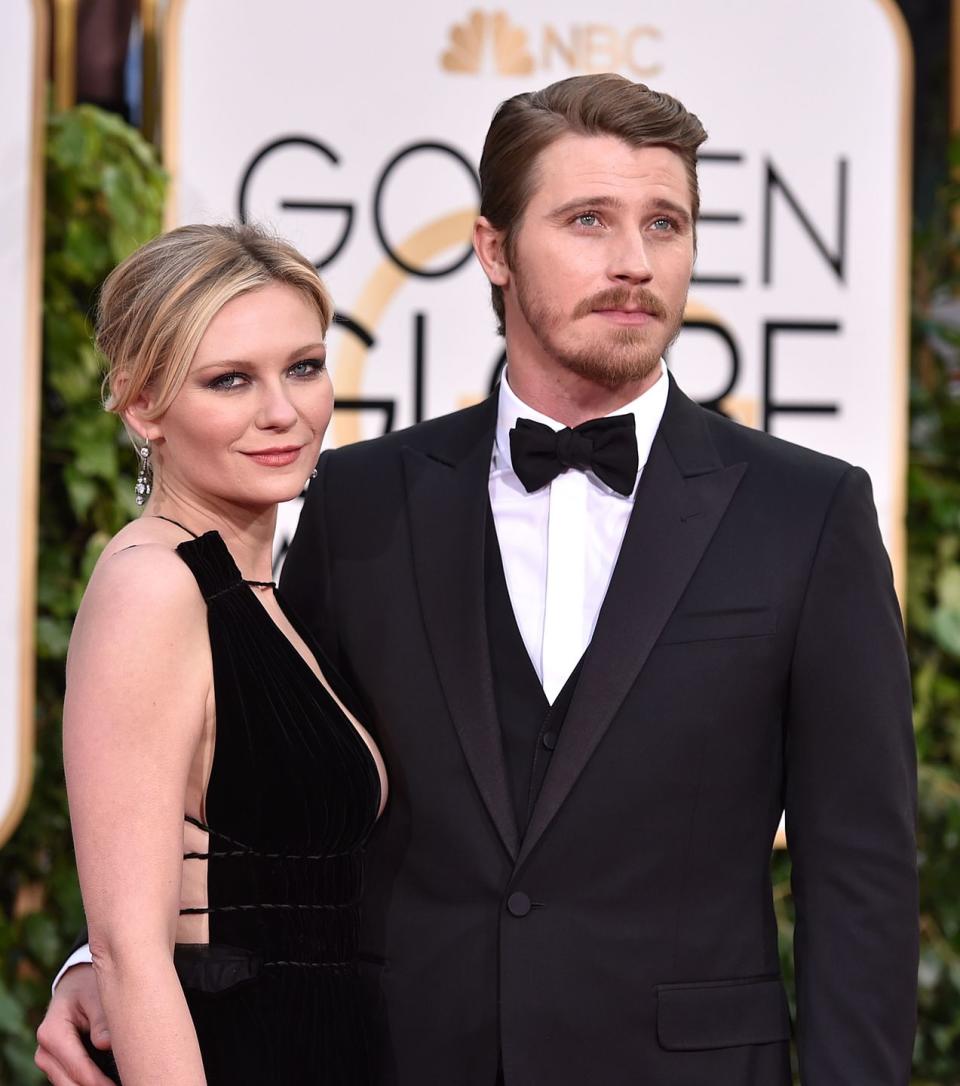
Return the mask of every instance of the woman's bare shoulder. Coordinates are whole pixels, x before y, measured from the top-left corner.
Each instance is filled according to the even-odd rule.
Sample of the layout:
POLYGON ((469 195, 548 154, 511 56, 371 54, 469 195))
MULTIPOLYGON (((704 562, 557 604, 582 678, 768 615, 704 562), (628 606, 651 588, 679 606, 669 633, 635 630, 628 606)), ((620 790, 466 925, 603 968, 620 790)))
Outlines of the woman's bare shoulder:
POLYGON ((206 636, 206 607, 193 573, 176 552, 176 544, 183 541, 182 533, 166 538, 149 530, 132 531, 140 525, 135 523, 121 531, 105 547, 92 573, 77 616, 72 642, 90 635, 113 642, 133 635, 142 651, 158 649, 174 635, 185 640, 193 634, 206 636))
POLYGON ((89 606, 90 599, 106 595, 112 608, 128 605, 141 608, 148 602, 161 607, 164 612, 182 610, 203 611, 203 600, 192 572, 175 550, 162 543, 144 543, 101 555, 89 580, 83 601, 89 606))
POLYGON ((201 720, 210 686, 211 663, 205 603, 191 570, 167 542, 146 542, 103 552, 91 577, 72 630, 66 665, 68 701, 72 715, 92 704, 101 716, 123 716, 130 702, 163 706, 180 719, 201 720))

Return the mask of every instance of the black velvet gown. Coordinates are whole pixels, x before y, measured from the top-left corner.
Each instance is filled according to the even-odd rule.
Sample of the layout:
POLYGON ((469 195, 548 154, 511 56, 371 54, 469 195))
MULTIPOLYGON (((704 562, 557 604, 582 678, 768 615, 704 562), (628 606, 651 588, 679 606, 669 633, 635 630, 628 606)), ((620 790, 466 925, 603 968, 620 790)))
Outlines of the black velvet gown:
MULTIPOLYGON (((209 532, 176 548, 195 576, 207 604, 216 704, 216 740, 203 823, 187 819, 209 834, 208 853, 186 853, 185 863, 207 861, 207 905, 182 912, 208 912, 210 945, 177 945, 174 959, 197 1031, 209 1086, 364 1086, 372 1080, 357 962, 364 844, 378 814, 381 781, 369 747, 243 580, 219 533, 209 532)), ((307 632, 280 598, 281 608, 312 651, 319 652, 307 632)))

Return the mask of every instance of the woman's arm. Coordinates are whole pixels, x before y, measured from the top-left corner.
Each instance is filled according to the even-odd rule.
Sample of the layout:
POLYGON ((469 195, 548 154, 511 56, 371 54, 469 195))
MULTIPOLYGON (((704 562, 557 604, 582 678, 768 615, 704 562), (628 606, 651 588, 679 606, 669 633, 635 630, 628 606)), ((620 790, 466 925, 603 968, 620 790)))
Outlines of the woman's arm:
POLYGON ((202 1086, 205 1080, 199 1046, 172 958, 180 902, 185 788, 206 720, 212 718, 212 674, 204 604, 191 573, 172 551, 148 544, 124 551, 102 561, 92 578, 75 624, 67 664, 67 690, 64 711, 64 759, 76 853, 94 966, 123 1086, 202 1086))

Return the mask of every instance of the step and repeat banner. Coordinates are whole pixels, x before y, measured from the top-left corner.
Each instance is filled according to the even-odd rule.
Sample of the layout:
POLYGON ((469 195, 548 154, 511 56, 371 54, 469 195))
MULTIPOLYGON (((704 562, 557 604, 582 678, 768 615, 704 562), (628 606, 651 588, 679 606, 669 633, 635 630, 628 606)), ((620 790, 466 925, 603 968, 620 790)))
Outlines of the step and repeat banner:
MULTIPOLYGON (((235 219, 268 221, 312 258, 331 288, 341 321, 330 333, 330 366, 339 404, 328 440, 339 446, 473 403, 489 392, 503 358, 484 278, 469 248, 478 201, 477 165, 490 115, 503 98, 577 73, 612 70, 678 96, 710 132, 701 156, 702 222, 685 328, 667 360, 684 390, 746 423, 865 466, 872 476, 884 534, 898 571, 902 564, 907 395, 907 334, 911 60, 907 33, 892 0, 810 0, 802 5, 748 0, 663 0, 536 3, 524 0, 499 8, 408 0, 386 20, 360 5, 328 5, 305 0, 172 0, 166 38, 165 158, 175 180, 168 224, 235 219)), ((291 532, 296 512, 285 517, 281 531, 291 532)))
POLYGON ((0 503, 5 512, 5 529, 0 535, 0 714, 0 846, 9 838, 25 807, 31 786, 33 737, 36 496, 40 355, 40 305, 42 234, 42 126, 46 65, 47 21, 44 0, 13 0, 4 6, 3 35, 3 63, 0 67, 0 100, 6 104, 0 116, 0 252, 0 341, 3 345, 4 417, 0 432, 0 503))

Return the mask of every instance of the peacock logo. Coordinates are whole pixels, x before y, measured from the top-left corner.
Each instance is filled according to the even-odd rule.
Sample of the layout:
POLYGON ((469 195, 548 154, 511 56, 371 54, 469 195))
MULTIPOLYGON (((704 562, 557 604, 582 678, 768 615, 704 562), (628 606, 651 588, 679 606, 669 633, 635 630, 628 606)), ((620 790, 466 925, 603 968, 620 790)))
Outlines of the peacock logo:
POLYGON ((534 59, 528 48, 527 32, 511 23, 507 13, 500 11, 487 13, 478 9, 471 12, 463 22, 454 25, 449 31, 449 46, 441 57, 441 66, 447 71, 458 74, 479 74, 483 69, 486 56, 491 57, 494 70, 501 75, 530 75, 535 69, 534 59))

